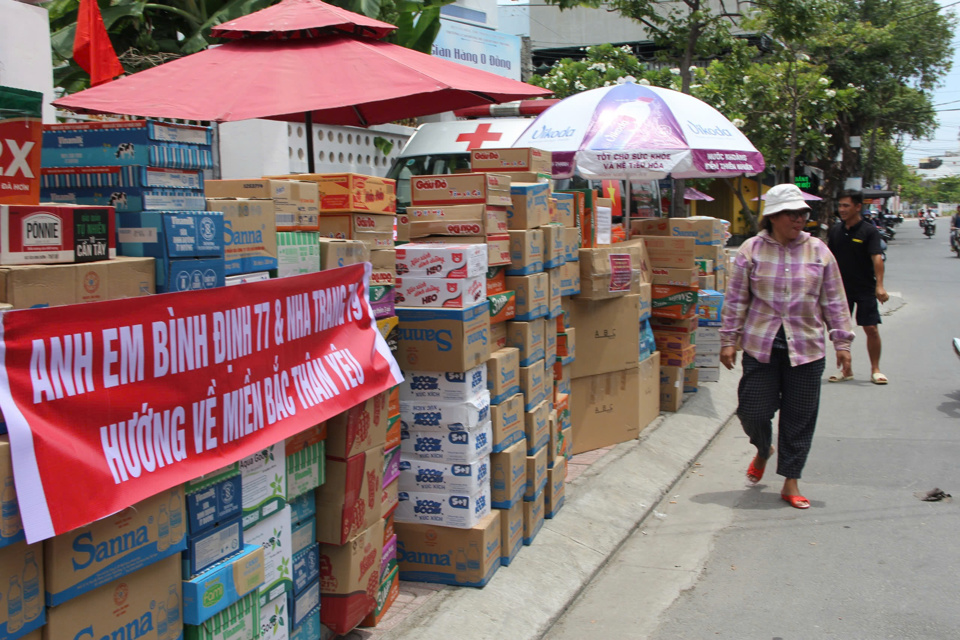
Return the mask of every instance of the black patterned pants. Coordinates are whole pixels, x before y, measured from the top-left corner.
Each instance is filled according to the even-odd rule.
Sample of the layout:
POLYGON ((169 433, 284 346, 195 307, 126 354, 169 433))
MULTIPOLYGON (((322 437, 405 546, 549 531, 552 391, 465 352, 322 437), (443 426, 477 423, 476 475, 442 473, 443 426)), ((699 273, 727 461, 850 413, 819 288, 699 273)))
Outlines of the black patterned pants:
POLYGON ((825 358, 794 367, 790 364, 787 350, 774 348, 769 363, 762 363, 748 354, 743 354, 743 374, 739 385, 737 414, 750 441, 761 452, 768 451, 772 441, 772 420, 776 411, 780 411, 778 430, 777 474, 789 478, 800 478, 810 449, 818 415, 822 373, 825 367, 825 358))

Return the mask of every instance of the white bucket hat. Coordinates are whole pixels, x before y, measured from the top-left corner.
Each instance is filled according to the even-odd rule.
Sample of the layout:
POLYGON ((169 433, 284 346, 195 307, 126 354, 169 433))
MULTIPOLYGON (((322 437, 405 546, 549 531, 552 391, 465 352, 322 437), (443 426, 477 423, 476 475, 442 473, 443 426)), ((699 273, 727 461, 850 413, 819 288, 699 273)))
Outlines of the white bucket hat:
POLYGON ((777 185, 769 189, 765 196, 764 206, 762 216, 771 216, 783 211, 810 210, 809 206, 803 198, 801 190, 794 184, 785 183, 777 185))

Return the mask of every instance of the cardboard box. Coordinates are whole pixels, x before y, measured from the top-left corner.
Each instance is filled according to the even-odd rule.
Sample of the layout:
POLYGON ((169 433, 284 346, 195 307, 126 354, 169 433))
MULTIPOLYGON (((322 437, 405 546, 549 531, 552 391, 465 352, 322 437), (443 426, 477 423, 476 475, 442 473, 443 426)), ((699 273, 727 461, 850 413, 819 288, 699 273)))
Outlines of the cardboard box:
POLYGON ((484 148, 471 150, 471 170, 475 172, 528 172, 548 174, 552 174, 552 152, 534 148, 510 148, 492 149, 484 148))
POLYGON ((319 217, 317 228, 320 236, 337 239, 350 239, 360 241, 371 250, 384 249, 391 249, 395 246, 394 237, 395 217, 383 214, 357 213, 335 215, 323 215, 319 217))
POLYGON ((651 289, 652 305, 652 316, 659 318, 682 319, 697 317, 698 291, 697 287, 688 287, 669 285, 652 285, 651 289))
POLYGON ((508 175, 495 173, 468 173, 464 174, 421 176, 411 177, 411 202, 416 207, 427 205, 472 204, 482 204, 507 207, 511 206, 511 180, 508 175))
POLYGON ((500 512, 495 510, 469 529, 456 529, 420 523, 397 523, 398 553, 401 580, 479 587, 486 585, 500 566, 501 549, 500 544, 501 537, 500 512))
POLYGON ((725 235, 724 226, 721 220, 716 218, 699 216, 684 218, 669 218, 670 230, 670 235, 677 237, 691 237, 700 245, 723 245, 725 241, 725 235))
POLYGON ((426 491, 399 491, 399 503, 394 516, 396 524, 416 522, 463 529, 467 529, 473 527, 490 513, 490 496, 489 478, 483 484, 477 493, 437 493, 426 491))
POLYGON ((436 431, 419 431, 401 430, 401 451, 404 459, 433 460, 467 464, 487 456, 492 451, 492 424, 488 421, 475 430, 446 432, 436 431))
MULTIPOLYGON (((45 598, 47 606, 57 606, 167 557, 178 554, 186 548, 186 525, 184 517, 184 496, 182 486, 151 497, 113 515, 47 540, 44 544, 45 598), (106 547, 116 552, 108 554, 102 552, 106 547)), ((174 561, 178 580, 180 575, 179 554, 174 561)))
POLYGON ((542 498, 542 492, 546 486, 547 478, 547 456, 546 447, 542 447, 534 454, 528 454, 526 457, 526 480, 523 500, 529 502, 542 498))
POLYGON ((487 236, 484 240, 487 246, 488 266, 507 266, 511 264, 510 243, 510 238, 508 234, 493 236, 487 236))
POLYGON ((388 485, 383 489, 381 502, 382 504, 382 512, 386 513, 390 512, 391 518, 399 502, 399 484, 397 479, 388 485))
POLYGON ((182 581, 183 597, 183 622, 190 625, 199 625, 237 602, 249 594, 256 594, 259 603, 258 587, 264 582, 264 549, 256 545, 246 545, 241 553, 190 580, 182 581))
POLYGON ((554 466, 547 471, 547 483, 544 498, 545 518, 550 519, 554 518, 562 507, 565 501, 565 490, 567 466, 565 457, 560 457, 554 466))
POLYGON ((244 528, 248 528, 260 520, 269 516, 283 508, 286 502, 285 496, 286 488, 286 463, 284 442, 282 441, 240 461, 242 488, 243 520, 244 528))
POLYGON ((698 326, 695 333, 696 339, 696 343, 702 352, 719 353, 722 342, 719 326, 698 326))
POLYGON ((462 278, 453 278, 398 276, 396 280, 396 304, 408 307, 450 308, 459 309, 473 306, 486 300, 484 277, 462 278))
POLYGON ((547 306, 548 310, 547 318, 552 319, 562 314, 562 279, 561 268, 558 267, 547 271, 549 281, 548 298, 547 306))
POLYGON ((85 263, 117 257, 114 208, 109 206, 75 206, 0 204, 0 265, 30 264, 85 263))
POLYGON ((181 578, 177 558, 170 557, 143 568, 130 575, 108 581, 98 588, 48 610, 47 624, 43 631, 44 637, 50 640, 72 638, 137 638, 141 640, 159 640, 182 637, 183 629, 181 578))
POLYGON ((398 361, 403 369, 463 372, 488 361, 491 351, 489 313, 486 301, 469 309, 423 309, 398 307, 397 312, 400 322, 398 334, 398 361))
POLYGON ((199 625, 184 625, 184 640, 230 640, 234 638, 259 638, 260 624, 260 608, 257 591, 253 591, 199 625))
POLYGON ((338 174, 299 174, 288 176, 275 176, 281 178, 289 178, 314 182, 318 184, 320 214, 358 212, 396 214, 396 188, 394 180, 351 173, 340 173, 338 174))
POLYGON ((0 186, 0 204, 36 204, 39 200, 43 130, 42 119, 45 97, 41 92, 5 86, 0 91, 0 101, 3 105, 3 113, 0 117, 0 135, 9 149, 0 153, 0 173, 6 168, 7 178, 0 186))
POLYGON ((371 284, 368 289, 368 298, 374 318, 378 320, 390 317, 395 316, 395 305, 396 301, 395 288, 392 286, 384 286, 371 284))
POLYGON ((685 369, 684 372, 683 387, 684 393, 694 393, 698 391, 699 385, 699 374, 698 369, 694 368, 690 369, 685 369))
POLYGON ((326 438, 326 457, 342 460, 348 459, 358 454, 385 445, 389 411, 389 390, 371 397, 362 403, 336 415, 327 421, 326 438))
POLYGON ((214 526, 197 533, 192 533, 187 536, 187 547, 182 556, 182 571, 184 579, 189 579, 241 551, 244 544, 244 536, 241 516, 237 515, 234 519, 217 522, 214 526))
MULTIPOLYGON (((206 198, 218 198, 270 199, 274 204, 274 228, 278 231, 294 231, 299 229, 300 197, 299 185, 309 184, 286 180, 252 179, 236 179, 232 180, 206 180, 204 187, 206 198)), ((313 184, 312 205, 314 217, 316 216, 316 186, 313 184)), ((303 193, 305 213, 309 196, 308 192, 303 193)))
MULTIPOLYGON (((385 488, 399 478, 400 474, 400 463, 402 456, 398 441, 397 445, 390 449, 385 451, 382 486, 385 488)), ((393 418, 399 420, 400 416, 396 416, 393 418)))
MULTIPOLYGON (((2 504, 2 526, 0 526, 0 549, 25 539, 25 535, 22 525, 14 482, 12 460, 8 435, 0 435, 0 504, 2 504)), ((1 580, 0 585, 4 585, 1 580)))
POLYGON ((576 327, 568 327, 564 333, 557 334, 557 357, 563 359, 569 359, 571 363, 576 357, 576 327))
POLYGON ((593 301, 573 298, 564 301, 564 309, 569 313, 570 325, 576 328, 578 346, 578 356, 571 366, 571 377, 575 379, 635 367, 639 351, 639 317, 640 295, 628 295, 613 299, 593 301))
POLYGON ((533 501, 523 501, 523 545, 530 546, 544 524, 545 513, 544 504, 544 492, 541 491, 538 497, 533 501))
POLYGON ((549 443, 550 433, 549 417, 552 405, 551 399, 544 399, 530 411, 525 412, 525 434, 527 451, 527 455, 531 456, 535 455, 549 443))
MULTIPOLYGON (((289 637, 290 640, 315 640, 322 637, 325 632, 325 628, 321 626, 319 608, 317 610, 306 616, 299 626, 293 628, 289 637)), ((328 629, 325 633, 331 633, 328 629)))
POLYGON ((318 243, 318 234, 314 232, 295 231, 297 232, 277 232, 278 277, 286 277, 311 273, 315 273, 321 270, 321 249, 324 245, 318 243))
POLYGON ((545 358, 545 342, 546 324, 544 319, 536 319, 528 322, 516 321, 507 323, 507 339, 509 345, 519 350, 519 366, 523 367, 530 366, 533 362, 545 358))
POLYGON ((487 269, 486 250, 482 245, 457 244, 410 243, 396 249, 396 271, 399 276, 444 278, 455 278, 459 279, 485 277, 487 269))
POLYGON ((635 219, 631 220, 631 231, 633 236, 670 236, 670 219, 664 218, 647 218, 643 219, 635 219))
POLYGON ((665 349, 659 350, 661 355, 661 365, 668 366, 686 368, 694 364, 696 355, 696 345, 677 350, 665 349))
POLYGON ((501 530, 501 565, 509 566, 522 548, 523 544, 524 502, 521 500, 516 502, 508 509, 499 509, 501 530))
POLYGON ((465 402, 445 402, 428 399, 407 400, 401 401, 401 413, 402 429, 422 431, 470 431, 476 429, 489 420, 490 399, 489 391, 484 390, 477 397, 465 402))
POLYGON ((564 365, 559 361, 554 363, 554 369, 553 373, 554 383, 554 387, 558 393, 562 393, 569 394, 571 388, 572 380, 571 374, 572 372, 572 365, 564 365))
POLYGON ((549 301, 549 276, 545 273, 537 273, 532 275, 522 276, 506 276, 508 289, 516 291, 516 321, 527 321, 546 316, 549 311, 548 305, 549 301))
POLYGON ((505 266, 492 266, 488 268, 486 276, 486 285, 487 295, 490 296, 507 291, 505 276, 505 266))
POLYGON ((289 501, 310 491, 323 484, 325 477, 325 438, 327 434, 325 426, 316 426, 287 439, 285 447, 286 461, 286 500, 289 501))
POLYGON ((574 431, 574 454, 579 453, 635 439, 639 433, 640 424, 638 395, 640 386, 635 354, 634 363, 630 369, 580 378, 573 380, 570 396, 571 414, 574 431))
POLYGON ((699 278, 697 269, 682 269, 658 267, 652 267, 653 280, 652 284, 657 285, 669 285, 694 288, 699 286, 699 278))
POLYGON ((695 251, 696 241, 692 238, 653 236, 642 236, 651 266, 656 267, 691 269, 695 269, 695 251))
POLYGON ((580 237, 580 232, 578 228, 572 227, 563 227, 562 231, 563 253, 565 262, 575 261, 579 261, 580 237))
POLYGON ((679 351, 695 345, 697 336, 696 332, 687 333, 655 331, 654 335, 657 349, 661 349, 675 351, 679 351))
POLYGON ((370 261, 371 252, 368 247, 358 240, 341 240, 326 238, 318 238, 319 254, 319 264, 322 271, 353 264, 370 261))
POLYGON ((490 458, 491 480, 491 504, 496 509, 509 509, 523 498, 526 488, 526 448, 521 440, 500 452, 491 454, 490 458))
MULTIPOLYGON (((574 193, 555 192, 551 195, 556 202, 557 217, 561 224, 566 228, 574 228, 578 226, 575 212, 574 193)), ((579 241, 579 229, 578 231, 578 243, 579 241)))
POLYGON ((640 306, 640 318, 641 322, 649 319, 652 315, 652 284, 646 283, 639 284, 640 306))
POLYGON ((701 259, 697 258, 695 262, 699 277, 712 275, 715 269, 715 264, 713 260, 707 259, 701 259))
POLYGON ((722 310, 724 299, 724 295, 718 291, 708 290, 703 290, 698 293, 697 308, 700 326, 716 326, 721 326, 722 310))
POLYGON ((514 347, 508 347, 495 351, 491 356, 486 365, 484 377, 491 396, 490 400, 491 404, 499 404, 520 391, 519 380, 520 350, 514 347))
POLYGON ((19 638, 43 626, 46 621, 46 611, 44 607, 44 561, 42 544, 27 545, 24 540, 6 545, 0 551, 0 583, 3 589, 4 600, 0 602, 0 638, 9 639, 19 638))
POLYGON ((159 211, 169 212, 180 211, 200 211, 204 209, 204 193, 199 190, 167 189, 156 189, 144 187, 79 187, 75 188, 41 188, 39 197, 42 201, 64 206, 84 206, 113 207, 118 212, 159 211))
POLYGON ((530 412, 547 397, 547 384, 545 366, 544 360, 538 360, 527 367, 520 367, 520 383, 521 391, 524 397, 524 410, 530 412))
POLYGON ((371 285, 386 286, 392 287, 395 283, 396 273, 395 265, 396 259, 395 249, 378 249, 370 252, 370 261, 372 266, 371 281, 371 285))
MULTIPOLYGON (((293 523, 291 529, 291 543, 293 553, 296 553, 308 547, 316 541, 316 522, 315 518, 312 514, 308 519, 298 522, 293 523)), ((312 492, 305 494, 301 497, 307 498, 309 502, 314 503, 314 497, 312 492)))
POLYGON ((652 423, 660 415, 660 352, 654 352, 651 356, 641 361, 638 366, 639 386, 639 427, 641 431, 652 423))
POLYGON ((559 267, 560 279, 560 292, 561 296, 573 296, 579 294, 581 290, 579 262, 568 262, 559 267))
POLYGON ((264 551, 264 582, 260 589, 260 602, 262 606, 293 589, 291 572, 292 558, 291 525, 291 511, 289 505, 270 516, 259 521, 245 530, 244 534, 246 543, 261 546, 264 551))
POLYGON ((514 444, 524 439, 525 435, 524 428, 524 398, 522 394, 517 393, 496 405, 490 406, 492 436, 493 442, 491 452, 502 452, 514 444))
POLYGON ((507 346, 506 327, 506 323, 497 323, 490 326, 490 342, 492 350, 496 350, 504 348, 507 346))
POLYGON ((490 462, 489 455, 469 463, 456 464, 440 461, 431 461, 412 459, 400 460, 399 465, 400 474, 398 489, 402 492, 430 492, 448 495, 474 495, 481 492, 490 482, 490 462))
POLYGON ((506 274, 510 276, 518 276, 541 272, 544 268, 544 237, 542 229, 533 229, 529 230, 513 230, 509 232, 511 264, 507 267, 506 274))
POLYGON ((246 274, 241 274, 230 276, 225 276, 224 283, 225 286, 233 286, 255 282, 262 282, 270 279, 270 275, 269 272, 263 271, 246 274))
POLYGON ((381 518, 381 499, 384 452, 382 447, 376 447, 343 460, 328 458, 326 482, 315 491, 317 530, 317 541, 325 544, 342 545, 381 518))
POLYGON ((222 211, 224 218, 224 270, 226 275, 231 275, 276 269, 278 265, 274 204, 272 200, 207 199, 207 210, 222 211))
POLYGON ((660 366, 660 411, 676 412, 683 402, 683 369, 675 366, 660 366))
POLYGON ((486 364, 482 364, 463 373, 412 371, 407 371, 404 381, 399 385, 399 396, 401 400, 431 400, 447 402, 465 402, 479 397, 488 386, 488 373, 486 364))
POLYGON ((261 607, 260 616, 260 640, 289 640, 291 618, 288 600, 285 593, 261 607))
POLYGON ((579 297, 583 299, 603 299, 620 296, 630 293, 637 293, 640 282, 639 267, 642 257, 639 249, 635 246, 622 246, 625 242, 612 247, 604 247, 589 249, 580 249, 580 292, 579 297))
POLYGON ((535 229, 550 222, 549 208, 550 184, 538 182, 535 183, 511 183, 510 188, 511 203, 507 207, 508 227, 512 230, 535 229))
POLYGON ((292 594, 300 594, 319 578, 319 544, 315 543, 292 554, 292 594))
POLYGON ((42 159, 42 166, 68 166, 145 165, 190 168, 212 168, 211 144, 212 136, 210 127, 166 123, 153 120, 126 120, 116 121, 52 124, 44 125, 42 159))
POLYGON ((382 581, 378 590, 374 609, 360 624, 361 627, 375 627, 383 620, 386 614, 397 599, 399 595, 399 566, 394 566, 382 581))
POLYGON ((700 383, 718 382, 720 377, 720 367, 699 367, 698 373, 700 383))
POLYGON ((557 268, 566 262, 565 236, 565 232, 564 228, 558 225, 549 224, 542 227, 540 230, 543 234, 544 259, 544 269, 550 269, 557 268))
MULTIPOLYGON (((492 222, 488 224, 487 206, 480 204, 455 205, 428 207, 409 206, 406 210, 408 221, 410 238, 414 239, 430 235, 469 236, 486 235, 492 229, 494 233, 502 233, 506 231, 499 231, 496 212, 492 217, 492 222)), ((505 219, 505 210, 492 208, 493 212, 502 211, 505 219)))
POLYGON ((693 363, 695 367, 715 368, 719 368, 720 364, 720 357, 719 353, 715 353, 705 354, 697 353, 693 363))
POLYGON ((716 290, 716 278, 714 275, 704 276, 700 275, 698 279, 698 285, 701 290, 707 290, 705 289, 716 290))
POLYGON ((679 318, 672 318, 652 317, 649 321, 654 332, 659 333, 671 333, 688 334, 690 344, 694 344, 696 340, 695 336, 699 330, 697 317, 679 318))
POLYGON ((507 291, 502 293, 492 295, 488 295, 487 299, 489 307, 491 325, 506 322, 515 318, 516 314, 516 293, 512 291, 507 291))

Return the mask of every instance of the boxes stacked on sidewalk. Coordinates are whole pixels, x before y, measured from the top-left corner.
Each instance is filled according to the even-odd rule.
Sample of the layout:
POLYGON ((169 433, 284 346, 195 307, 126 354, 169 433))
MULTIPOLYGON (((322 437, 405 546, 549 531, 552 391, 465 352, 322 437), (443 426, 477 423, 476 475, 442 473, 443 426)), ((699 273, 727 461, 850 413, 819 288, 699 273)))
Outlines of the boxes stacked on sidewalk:
POLYGON ((721 317, 724 294, 714 290, 702 290, 699 292, 698 309, 697 350, 695 364, 698 375, 699 382, 715 382, 719 380, 720 357, 721 343, 720 335, 721 317))
POLYGON ((203 169, 212 168, 211 131, 209 127, 179 125, 150 120, 127 121, 57 124, 44 126, 42 159, 41 198, 59 205, 81 204, 115 208, 116 214, 109 227, 111 235, 116 229, 119 255, 156 258, 156 289, 161 292, 208 288, 224 285, 223 217, 205 213, 203 169))

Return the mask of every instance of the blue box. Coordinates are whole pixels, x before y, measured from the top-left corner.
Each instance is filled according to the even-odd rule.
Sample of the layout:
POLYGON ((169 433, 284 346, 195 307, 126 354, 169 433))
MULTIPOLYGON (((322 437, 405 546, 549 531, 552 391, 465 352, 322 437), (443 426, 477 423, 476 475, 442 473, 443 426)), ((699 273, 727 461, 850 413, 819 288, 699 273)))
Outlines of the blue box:
POLYGON ((197 210, 193 211, 171 212, 167 211, 122 213, 118 216, 119 220, 118 235, 122 255, 138 257, 152 257, 160 259, 194 258, 203 257, 224 258, 224 220, 222 212, 197 210))
POLYGON ((263 583, 265 563, 263 549, 258 545, 245 545, 243 551, 236 556, 183 583, 183 622, 187 624, 198 625, 236 602, 246 594, 260 587, 263 583))
POLYGON ((209 127, 170 124, 151 120, 132 120, 127 121, 74 123, 48 125, 44 127, 41 162, 44 167, 103 166, 118 165, 147 165, 159 167, 198 169, 213 168, 212 146, 212 133, 209 127))
POLYGON ((244 547, 242 520, 239 514, 235 519, 228 521, 223 521, 198 533, 187 536, 187 548, 182 556, 183 577, 188 580, 213 566, 239 553, 244 547))
POLYGON ((187 529, 190 534, 196 534, 219 523, 242 515, 241 484, 238 465, 233 464, 227 472, 228 477, 218 475, 205 482, 202 478, 186 485, 187 529))
MULTIPOLYGON (((298 523, 291 524, 291 538, 292 550, 294 554, 306 548, 316 541, 316 518, 310 517, 298 523)), ((313 492, 309 492, 311 500, 315 500, 313 492)))
POLYGON ((162 293, 209 289, 225 286, 224 259, 184 259, 183 260, 157 261, 157 293, 162 293))
POLYGON ((314 492, 310 491, 288 502, 291 508, 291 522, 295 524, 300 523, 309 519, 313 519, 316 513, 316 501, 314 492))
POLYGON ((318 579, 320 575, 319 558, 319 544, 315 543, 300 551, 294 554, 292 562, 293 594, 298 595, 312 583, 318 579))
POLYGON ((136 187, 162 189, 182 189, 202 192, 204 187, 203 172, 199 170, 160 168, 138 165, 124 166, 41 168, 41 189, 63 189, 125 187, 136 187))
POLYGON ((288 601, 289 621, 292 626, 296 626, 300 625, 314 612, 319 611, 320 605, 320 589, 319 578, 306 587, 298 594, 291 592, 287 592, 286 596, 288 601))
POLYGON ((714 290, 700 290, 698 296, 697 308, 699 317, 698 326, 722 326, 721 318, 724 299, 724 294, 714 290))
POLYGON ((316 610, 302 618, 298 626, 294 626, 290 636, 290 640, 318 640, 321 636, 320 612, 318 607, 316 610))
POLYGON ((158 189, 146 187, 83 187, 77 188, 59 187, 57 188, 41 188, 41 201, 53 203, 104 206, 114 206, 118 212, 161 211, 198 211, 205 207, 204 191, 192 190, 158 189))

